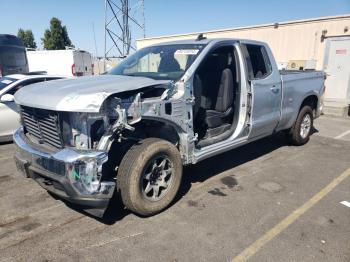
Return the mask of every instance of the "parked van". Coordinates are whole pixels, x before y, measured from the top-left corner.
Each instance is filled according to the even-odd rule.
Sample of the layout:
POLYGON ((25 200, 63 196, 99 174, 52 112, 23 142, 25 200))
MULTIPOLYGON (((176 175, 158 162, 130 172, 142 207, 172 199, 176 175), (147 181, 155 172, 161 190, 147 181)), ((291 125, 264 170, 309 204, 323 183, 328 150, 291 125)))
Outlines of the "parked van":
POLYGON ((45 71, 51 75, 74 76, 78 76, 93 75, 93 65, 92 58, 90 53, 82 50, 69 49, 67 50, 53 50, 33 51, 27 50, 27 54, 29 66, 29 69, 31 72, 36 71, 45 71))
POLYGON ((29 72, 28 68, 28 64, 26 55, 26 51, 22 41, 17 37, 13 35, 4 34, 0 34, 0 77, 5 76, 11 74, 15 74, 20 73, 24 74, 29 72))

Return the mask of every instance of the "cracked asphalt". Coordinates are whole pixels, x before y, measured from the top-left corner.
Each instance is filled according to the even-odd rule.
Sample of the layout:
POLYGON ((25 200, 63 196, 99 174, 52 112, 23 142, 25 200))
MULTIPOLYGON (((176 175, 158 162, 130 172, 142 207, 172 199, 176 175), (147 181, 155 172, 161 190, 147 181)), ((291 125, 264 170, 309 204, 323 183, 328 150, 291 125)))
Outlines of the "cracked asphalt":
POLYGON ((278 135, 264 139, 185 168, 184 180, 176 202, 161 214, 147 218, 138 217, 124 209, 117 200, 110 209, 108 217, 103 221, 82 213, 74 206, 68 206, 60 200, 54 198, 33 181, 22 177, 17 173, 12 157, 14 149, 13 144, 0 144, 0 261, 231 261, 248 248, 253 253, 249 261, 350 261, 350 208, 339 203, 343 201, 350 201, 350 176, 342 181, 282 230, 275 230, 276 225, 302 206, 343 173, 350 168, 350 119, 327 117, 323 116, 315 122, 315 132, 307 145, 300 147, 288 146, 282 136, 278 135), (273 232, 272 237, 258 249, 253 249, 255 242, 268 232, 273 232))

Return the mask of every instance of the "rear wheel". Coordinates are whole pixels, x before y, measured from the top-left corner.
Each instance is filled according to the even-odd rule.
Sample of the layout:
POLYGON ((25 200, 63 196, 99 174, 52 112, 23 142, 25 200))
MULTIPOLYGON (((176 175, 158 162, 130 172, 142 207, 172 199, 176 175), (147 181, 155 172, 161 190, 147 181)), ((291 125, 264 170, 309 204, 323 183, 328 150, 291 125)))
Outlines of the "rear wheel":
POLYGON ((161 211, 171 204, 176 195, 180 185, 182 176, 182 161, 178 150, 174 145, 167 141, 156 138, 150 138, 143 140, 131 147, 124 157, 119 167, 117 179, 118 181, 118 186, 124 205, 130 210, 138 214, 146 216, 155 214, 161 211))
POLYGON ((297 118, 295 123, 289 134, 289 137, 292 144, 297 145, 302 145, 308 142, 310 137, 311 131, 313 127, 313 112, 311 107, 309 106, 304 106, 300 111, 297 118))

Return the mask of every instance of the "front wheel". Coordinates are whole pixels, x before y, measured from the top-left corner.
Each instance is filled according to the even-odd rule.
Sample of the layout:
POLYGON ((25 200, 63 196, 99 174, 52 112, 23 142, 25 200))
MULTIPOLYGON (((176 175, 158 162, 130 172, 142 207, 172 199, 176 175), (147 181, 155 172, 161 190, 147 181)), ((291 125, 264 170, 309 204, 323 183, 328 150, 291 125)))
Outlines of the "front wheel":
POLYGON ((309 140, 310 136, 313 126, 313 112, 310 106, 304 106, 300 111, 297 118, 295 123, 289 135, 290 140, 292 144, 297 145, 302 145, 306 144, 309 140))
POLYGON ((182 177, 182 163, 179 151, 174 145, 167 141, 156 138, 149 138, 139 142, 130 148, 122 160, 118 170, 117 181, 118 187, 124 204, 126 208, 140 215, 147 216, 158 213, 170 205, 176 195, 180 185, 182 177))

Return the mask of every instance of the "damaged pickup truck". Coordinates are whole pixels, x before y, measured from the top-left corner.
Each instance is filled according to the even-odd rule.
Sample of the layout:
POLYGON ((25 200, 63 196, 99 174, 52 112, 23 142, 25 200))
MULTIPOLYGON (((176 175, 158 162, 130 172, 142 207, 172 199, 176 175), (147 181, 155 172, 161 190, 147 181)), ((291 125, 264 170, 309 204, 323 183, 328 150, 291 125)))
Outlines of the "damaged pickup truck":
POLYGON ((265 43, 234 39, 207 39, 200 35, 197 39, 159 44, 142 49, 134 53, 105 75, 62 80, 32 85, 17 92, 14 98, 20 108, 21 126, 14 134, 16 149, 15 159, 18 169, 53 194, 68 201, 82 205, 86 209, 105 209, 114 195, 119 196, 126 208, 140 215, 153 215, 168 207, 175 198, 181 182, 183 165, 194 164, 200 161, 279 131, 284 131, 295 145, 303 145, 309 140, 314 118, 320 115, 324 90, 325 73, 316 71, 311 72, 279 71, 270 49, 265 43))

